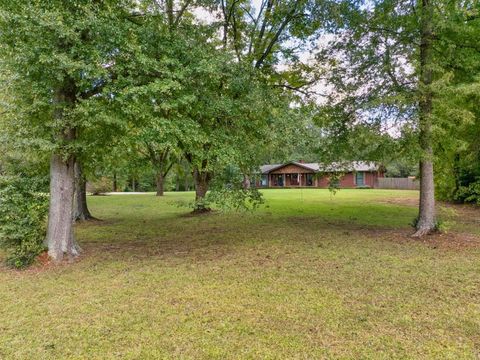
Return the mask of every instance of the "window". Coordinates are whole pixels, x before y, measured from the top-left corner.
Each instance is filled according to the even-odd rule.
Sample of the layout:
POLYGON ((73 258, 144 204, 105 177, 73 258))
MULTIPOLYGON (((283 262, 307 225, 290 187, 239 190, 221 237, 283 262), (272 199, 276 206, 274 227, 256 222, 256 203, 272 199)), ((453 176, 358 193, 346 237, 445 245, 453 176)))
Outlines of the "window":
POLYGON ((262 175, 261 178, 261 186, 266 186, 268 185, 267 180, 267 175, 262 175))
POLYGON ((356 186, 363 186, 365 185, 364 178, 364 172, 357 172, 355 176, 356 176, 355 178, 356 182, 356 186))

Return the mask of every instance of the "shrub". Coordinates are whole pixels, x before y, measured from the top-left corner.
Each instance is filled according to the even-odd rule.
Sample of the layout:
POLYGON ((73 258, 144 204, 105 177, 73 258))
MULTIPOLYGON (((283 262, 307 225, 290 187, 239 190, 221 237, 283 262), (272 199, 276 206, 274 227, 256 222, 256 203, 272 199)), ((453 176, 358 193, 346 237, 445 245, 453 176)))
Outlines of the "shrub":
POLYGON ((12 267, 19 268, 23 268, 31 264, 37 255, 44 250, 43 242, 46 232, 46 220, 48 209, 48 198, 47 194, 41 192, 44 184, 40 179, 18 176, 8 177, 4 176, 0 178, 0 246, 6 250, 7 254, 7 264, 12 267))
POLYGON ((104 194, 104 193, 112 191, 112 184, 111 180, 107 177, 101 177, 96 180, 92 182, 88 182, 87 187, 87 191, 91 192, 93 195, 97 195, 104 194))
POLYGON ((460 202, 480 204, 480 180, 476 180, 478 181, 471 183, 467 186, 460 186, 455 195, 455 200, 460 201, 460 202))

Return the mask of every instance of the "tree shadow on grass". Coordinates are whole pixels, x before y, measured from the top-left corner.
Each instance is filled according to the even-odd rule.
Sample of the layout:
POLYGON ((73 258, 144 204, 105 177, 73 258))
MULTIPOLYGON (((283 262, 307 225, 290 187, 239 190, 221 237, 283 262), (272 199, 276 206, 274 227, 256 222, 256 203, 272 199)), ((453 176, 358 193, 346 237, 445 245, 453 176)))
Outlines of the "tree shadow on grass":
MULTIPOLYGON (((420 239, 410 238, 413 231, 411 227, 396 228, 338 220, 316 216, 271 216, 267 214, 212 214, 208 216, 196 217, 188 217, 181 215, 171 218, 158 217, 136 222, 131 219, 127 225, 118 219, 111 222, 112 228, 116 228, 115 234, 122 233, 123 237, 105 241, 89 241, 88 236, 82 244, 85 251, 82 257, 94 257, 106 259, 137 259, 154 258, 171 261, 187 259, 192 262, 214 261, 226 256, 234 256, 237 251, 244 251, 245 247, 279 246, 286 244, 294 246, 298 242, 308 242, 319 244, 324 241, 340 241, 344 242, 375 241, 393 243, 408 246, 421 244, 434 249, 459 251, 463 249, 480 248, 480 237, 471 234, 455 232, 433 234, 420 239)), ((89 224, 94 232, 95 225, 89 224)))

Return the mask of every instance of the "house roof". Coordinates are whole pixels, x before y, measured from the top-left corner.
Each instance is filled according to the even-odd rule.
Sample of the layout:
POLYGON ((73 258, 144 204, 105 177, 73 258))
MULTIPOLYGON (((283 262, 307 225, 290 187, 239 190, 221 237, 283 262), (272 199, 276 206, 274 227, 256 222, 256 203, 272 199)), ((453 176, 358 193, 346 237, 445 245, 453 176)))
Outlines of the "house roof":
POLYGON ((270 172, 272 170, 280 167, 284 165, 282 164, 266 164, 268 165, 264 165, 260 166, 260 170, 262 174, 266 174, 270 172))
POLYGON ((316 163, 307 163, 293 162, 294 161, 281 164, 272 164, 262 165, 260 168, 262 174, 267 174, 273 171, 281 168, 288 165, 295 165, 312 171, 313 172, 338 172, 361 171, 377 171, 379 167, 376 163, 372 162, 364 162, 360 161, 348 162, 336 162, 328 164, 316 163))
POLYGON ((357 171, 377 171, 379 167, 376 163, 372 162, 355 161, 351 162, 336 162, 328 164, 319 164, 320 170, 328 172, 335 172, 342 171, 340 172, 357 171))

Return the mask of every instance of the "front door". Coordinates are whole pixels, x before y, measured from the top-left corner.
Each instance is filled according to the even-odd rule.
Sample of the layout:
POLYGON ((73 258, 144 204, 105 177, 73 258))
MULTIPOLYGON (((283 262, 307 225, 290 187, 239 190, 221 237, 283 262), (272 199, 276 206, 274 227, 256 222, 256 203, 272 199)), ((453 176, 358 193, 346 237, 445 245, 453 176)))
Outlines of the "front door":
POLYGON ((363 186, 365 185, 364 178, 364 172, 357 172, 356 175, 356 186, 363 186))
POLYGON ((273 186, 278 186, 282 187, 284 186, 283 175, 281 174, 273 174, 272 176, 272 180, 273 186))

